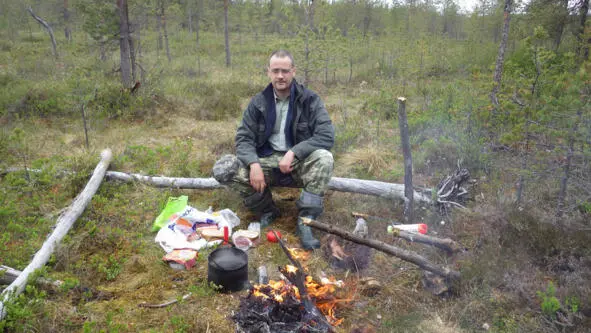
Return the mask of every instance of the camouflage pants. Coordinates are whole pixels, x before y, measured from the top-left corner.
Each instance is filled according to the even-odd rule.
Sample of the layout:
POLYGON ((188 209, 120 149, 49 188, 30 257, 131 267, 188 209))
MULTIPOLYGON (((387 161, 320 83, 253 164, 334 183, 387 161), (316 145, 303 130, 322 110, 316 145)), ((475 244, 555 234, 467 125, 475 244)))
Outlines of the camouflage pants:
MULTIPOLYGON (((303 188, 304 191, 320 196, 323 196, 328 183, 332 177, 333 165, 333 155, 327 150, 319 149, 310 154, 309 156, 302 160, 295 158, 292 163, 293 171, 287 175, 281 173, 278 166, 279 162, 285 154, 281 152, 277 152, 268 157, 258 158, 265 176, 265 181, 268 187, 278 186, 303 188)), ((221 183, 225 184, 240 193, 242 197, 247 197, 256 193, 250 184, 249 176, 250 174, 250 168, 238 161, 236 166, 238 167, 233 176, 224 178, 216 175, 216 167, 218 164, 223 165, 230 165, 230 162, 222 163, 218 162, 214 168, 214 176, 221 183)), ((237 160, 235 156, 232 157, 237 160)))

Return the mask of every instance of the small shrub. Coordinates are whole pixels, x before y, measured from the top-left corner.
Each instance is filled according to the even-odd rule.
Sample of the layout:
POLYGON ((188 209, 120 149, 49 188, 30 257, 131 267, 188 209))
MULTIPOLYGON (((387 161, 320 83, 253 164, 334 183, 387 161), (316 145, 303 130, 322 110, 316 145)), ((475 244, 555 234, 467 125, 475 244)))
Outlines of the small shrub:
POLYGON ((544 292, 540 291, 536 293, 541 302, 540 306, 543 314, 548 317, 555 319, 556 317, 556 313, 561 307, 560 301, 555 297, 556 290, 553 283, 549 281, 546 289, 544 292))
POLYGON ((19 101, 12 107, 13 113, 21 117, 28 117, 33 116, 46 117, 52 115, 61 115, 65 114, 64 106, 66 104, 62 96, 49 89, 36 89, 34 88, 27 91, 25 95, 21 97, 19 101))

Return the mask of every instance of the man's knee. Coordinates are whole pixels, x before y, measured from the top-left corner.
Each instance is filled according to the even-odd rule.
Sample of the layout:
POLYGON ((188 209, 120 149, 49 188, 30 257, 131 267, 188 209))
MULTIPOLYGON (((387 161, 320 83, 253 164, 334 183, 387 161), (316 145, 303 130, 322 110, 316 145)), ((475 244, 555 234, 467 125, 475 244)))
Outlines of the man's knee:
POLYGON ((213 169, 213 177, 220 183, 227 183, 231 181, 238 172, 241 164, 240 160, 234 155, 227 154, 223 156, 214 164, 213 169))
POLYGON ((334 161, 333 155, 330 151, 323 149, 318 149, 311 153, 308 158, 316 164, 323 167, 328 168, 331 170, 333 169, 334 161))

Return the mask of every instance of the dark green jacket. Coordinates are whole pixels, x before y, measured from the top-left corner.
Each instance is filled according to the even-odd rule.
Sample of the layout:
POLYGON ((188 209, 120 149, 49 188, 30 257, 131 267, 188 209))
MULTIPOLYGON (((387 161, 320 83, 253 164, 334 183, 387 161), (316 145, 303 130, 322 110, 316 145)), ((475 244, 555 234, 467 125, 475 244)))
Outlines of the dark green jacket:
MULTIPOLYGON (((301 160, 305 158, 314 151, 318 149, 330 150, 334 143, 334 128, 324 104, 318 95, 299 84, 293 80, 285 132, 288 144, 293 145, 291 149, 297 158, 301 160)), ((272 84, 269 84, 266 89, 254 96, 244 112, 241 124, 238 128, 235 141, 238 158, 246 165, 258 162, 258 158, 271 155, 273 151, 268 141, 275 123, 275 101, 272 84)))

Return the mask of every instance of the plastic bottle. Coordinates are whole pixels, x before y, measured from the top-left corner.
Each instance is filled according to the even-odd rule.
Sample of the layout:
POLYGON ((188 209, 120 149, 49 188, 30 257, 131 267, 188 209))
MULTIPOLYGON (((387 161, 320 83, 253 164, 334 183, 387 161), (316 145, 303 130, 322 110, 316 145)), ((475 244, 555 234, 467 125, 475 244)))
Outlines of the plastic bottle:
POLYGON ((268 278, 266 266, 263 265, 259 267, 258 266, 259 284, 268 284, 269 280, 268 278))
POLYGON ((427 225, 423 223, 419 223, 421 224, 402 224, 392 225, 388 226, 387 230, 391 235, 394 231, 394 228, 404 231, 411 232, 415 233, 426 234, 428 229, 427 225))

